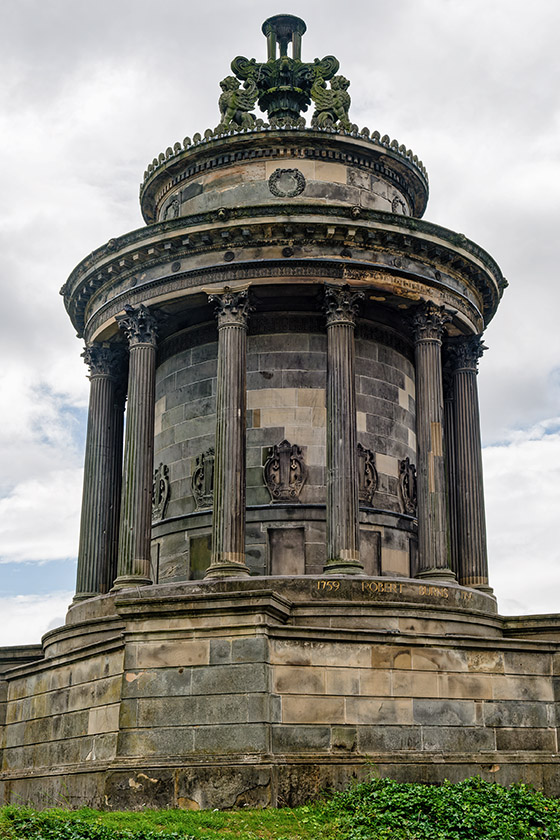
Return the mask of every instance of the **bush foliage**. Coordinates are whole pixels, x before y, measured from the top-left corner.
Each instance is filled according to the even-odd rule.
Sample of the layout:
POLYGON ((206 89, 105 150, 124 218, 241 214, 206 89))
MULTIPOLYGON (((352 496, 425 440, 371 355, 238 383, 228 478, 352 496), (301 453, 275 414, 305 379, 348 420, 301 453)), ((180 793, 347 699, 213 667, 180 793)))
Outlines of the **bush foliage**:
POLYGON ((0 837, 4 840, 560 840, 560 800, 550 799, 522 783, 507 788, 475 778, 456 784, 445 782, 441 787, 397 782, 389 779, 375 779, 356 785, 321 802, 293 809, 188 812, 176 810, 133 812, 98 812, 88 808, 73 812, 60 809, 37 810, 7 806, 0 810, 0 837))

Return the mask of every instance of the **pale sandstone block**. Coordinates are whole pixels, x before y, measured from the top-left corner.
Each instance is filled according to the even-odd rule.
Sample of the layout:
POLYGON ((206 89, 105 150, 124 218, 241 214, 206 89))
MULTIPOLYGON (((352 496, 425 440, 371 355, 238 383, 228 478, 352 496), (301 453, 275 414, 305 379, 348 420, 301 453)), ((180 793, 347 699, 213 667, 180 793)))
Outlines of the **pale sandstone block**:
POLYGON ((119 716, 120 704, 114 704, 90 709, 88 723, 88 735, 93 735, 108 732, 118 731, 119 727, 119 716))
POLYGON ((399 699, 393 698, 381 699, 364 697, 346 699, 346 722, 350 724, 373 724, 377 723, 392 724, 409 724, 413 722, 413 712, 412 699, 399 699))
POLYGON ((474 675, 470 673, 465 674, 440 674, 438 678, 439 682, 440 695, 442 698, 465 699, 473 699, 482 700, 491 699, 493 695, 493 682, 495 678, 491 676, 474 675))
POLYGON ((360 688, 359 695, 363 696, 386 697, 391 696, 391 673, 389 670, 375 669, 358 669, 360 688))
POLYGON ((283 406, 265 409, 261 409, 260 416, 260 428, 283 426, 292 425, 297 425, 296 416, 296 408, 283 406))
POLYGON ((307 446, 306 451, 306 462, 308 466, 325 466, 326 462, 326 446, 318 446, 307 446))
POLYGON ((391 572, 397 575, 409 576, 410 572, 410 563, 409 552, 395 549, 390 549, 382 547, 381 562, 381 567, 384 572, 391 572))
POLYGON ((165 395, 155 402, 155 415, 154 434, 156 435, 162 433, 162 425, 163 415, 166 409, 167 396, 165 395))
POLYGON ((326 693, 329 695, 343 695, 355 696, 360 694, 360 688, 359 669, 349 668, 328 668, 325 673, 326 679, 326 693))
POLYGON ((409 395, 405 389, 399 388, 398 391, 398 401, 400 406, 408 411, 409 405, 409 395))
POLYGON ((162 667, 173 667, 209 664, 209 640, 177 640, 166 642, 147 642, 138 646, 136 668, 162 667))
POLYGON ((400 671, 392 671, 392 694, 395 696, 418 697, 430 698, 439 696, 438 680, 437 675, 428 672, 400 671))
POLYGON ((313 667, 275 666, 273 670, 273 690, 278 693, 283 694, 325 694, 325 672, 323 668, 313 667))
POLYGON ((371 649, 371 666, 374 668, 383 668, 410 669, 412 666, 412 657, 410 648, 399 647, 392 645, 373 645, 371 649))
POLYGON ((313 647, 312 643, 304 642, 297 644, 288 641, 276 640, 271 642, 270 657, 271 664, 281 664, 301 666, 310 666, 312 663, 312 653, 313 647))
POLYGON ((392 476, 398 476, 398 459, 394 457, 385 455, 380 453, 376 453, 376 465, 379 472, 392 476))
POLYGON ((292 696, 282 697, 282 723, 345 723, 344 704, 344 698, 337 698, 310 696, 292 696))
POLYGON ((414 451, 416 451, 417 447, 417 440, 416 435, 412 430, 408 430, 408 444, 410 448, 414 451))
POLYGON ((315 161, 315 179, 318 180, 346 184, 347 182, 347 168, 342 164, 319 161, 315 161))
POLYGON ((422 649, 412 649, 412 666, 414 670, 459 672, 468 670, 468 653, 463 651, 446 649, 433 649, 426 648, 422 649))
MULTIPOLYGON (((405 374, 404 377, 404 388, 406 392, 409 396, 415 397, 415 384, 413 380, 409 376, 405 374)), ((406 407, 408 408, 408 403, 406 407)))
POLYGON ((326 408, 326 394, 325 389, 319 388, 315 388, 313 389, 296 389, 297 399, 297 405, 302 406, 308 406, 314 408, 326 408))
POLYGON ((312 408, 312 413, 311 422, 314 427, 325 428, 326 426, 326 408, 322 407, 312 408))
POLYGON ((472 672, 482 672, 504 674, 504 656, 502 652, 489 650, 487 651, 467 651, 467 657, 468 669, 472 672))
POLYGON ((350 645, 335 643, 328 644, 318 643, 312 647, 312 665, 319 665, 349 667, 369 667, 371 656, 371 646, 362 644, 350 645))
POLYGON ((326 413, 326 409, 314 409, 310 407, 297 407, 295 410, 295 425, 316 425, 320 426, 321 422, 314 423, 313 420, 314 416, 320 418, 322 410, 326 413), (318 415, 315 415, 316 411, 318 415))
POLYGON ((284 431, 285 437, 292 443, 296 443, 301 446, 325 446, 325 429, 318 427, 295 425, 284 425, 284 431))
POLYGON ((367 413, 358 411, 356 412, 357 430, 359 432, 367 432, 367 413))
POLYGON ((493 695, 494 699, 502 700, 506 699, 519 700, 534 700, 546 702, 554 700, 553 681, 544 677, 532 676, 495 676, 493 683, 493 695))
POLYGON ((277 407, 283 408, 286 407, 294 407, 298 405, 297 398, 297 389, 289 388, 272 388, 268 389, 247 390, 247 408, 250 409, 258 408, 263 409, 277 407))

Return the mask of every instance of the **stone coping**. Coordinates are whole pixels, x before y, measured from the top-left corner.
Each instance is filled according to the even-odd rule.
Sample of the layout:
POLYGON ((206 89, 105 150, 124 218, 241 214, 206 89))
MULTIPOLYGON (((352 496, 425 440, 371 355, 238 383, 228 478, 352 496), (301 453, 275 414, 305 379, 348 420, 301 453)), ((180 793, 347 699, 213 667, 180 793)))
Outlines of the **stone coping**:
POLYGON ((415 216, 421 216, 425 209, 429 195, 428 175, 423 163, 412 151, 386 135, 364 128, 359 132, 348 132, 342 129, 300 128, 272 128, 266 124, 255 128, 215 135, 210 129, 204 135, 194 134, 193 141, 187 136, 182 143, 176 143, 148 164, 140 189, 140 199, 143 216, 148 224, 154 221, 153 207, 157 196, 167 186, 171 187, 178 183, 179 173, 208 157, 216 157, 217 165, 235 164, 239 161, 232 156, 236 151, 245 149, 245 156, 241 160, 254 160, 263 154, 262 148, 281 145, 300 147, 305 155, 305 147, 318 152, 328 161, 327 147, 339 149, 346 153, 348 163, 360 164, 357 156, 381 157, 388 167, 392 165, 412 182, 416 196, 415 216))

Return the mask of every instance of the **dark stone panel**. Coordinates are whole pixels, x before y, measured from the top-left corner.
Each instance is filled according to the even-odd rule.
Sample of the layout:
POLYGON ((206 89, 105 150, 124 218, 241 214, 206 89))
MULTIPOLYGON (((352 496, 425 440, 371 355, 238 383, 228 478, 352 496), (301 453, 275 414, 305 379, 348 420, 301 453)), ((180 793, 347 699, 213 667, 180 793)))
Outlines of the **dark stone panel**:
POLYGON ((231 753, 238 754, 265 753, 268 748, 268 725, 261 723, 246 724, 225 726, 205 726, 197 727, 194 731, 194 746, 195 752, 200 753, 226 754, 231 753))
POLYGON ((326 370, 304 371, 306 370, 290 370, 282 372, 282 387, 289 388, 326 388, 326 370))
POLYGON ((424 726, 423 731, 423 749, 427 751, 435 751, 477 753, 484 751, 492 751, 496 749, 495 735, 493 730, 481 727, 455 726, 450 727, 442 726, 424 726))
POLYGON ((474 700, 448 700, 426 699, 413 699, 413 714, 415 723, 436 726, 472 726, 476 721, 474 700))
POLYGON ((268 687, 268 673, 267 666, 263 664, 233 664, 231 665, 200 667, 193 670, 192 687, 193 694, 209 694, 242 693, 257 691, 266 691, 268 687))
POLYGON ((282 371, 279 370, 271 371, 260 370, 262 371, 249 371, 247 374, 247 390, 259 390, 263 388, 278 388, 282 387, 282 371))
POLYGON ((507 750, 536 752, 555 752, 557 749, 557 740, 556 729, 518 728, 513 729, 501 728, 496 728, 496 745, 498 750, 507 750))
POLYGON ((363 725, 358 727, 358 751, 362 753, 397 750, 420 750, 422 745, 421 728, 410 726, 371 726, 363 725))
POLYGON ((486 726, 503 727, 546 727, 549 722, 548 716, 549 704, 538 702, 525 702, 515 700, 511 701, 488 701, 484 703, 484 718, 486 726))
POLYGON ((178 368, 176 374, 176 387, 179 388, 190 385, 196 382, 215 378, 217 374, 217 360, 212 359, 199 364, 186 366, 178 368))
POLYGON ((300 753, 322 751, 326 751, 330 748, 331 731, 330 726, 288 725, 272 726, 271 734, 272 738, 272 752, 277 753, 300 753))
POLYGON ((232 663, 253 663, 260 662, 267 663, 269 656, 269 650, 268 639, 264 636, 258 636, 254 637, 240 637, 232 639, 232 663))

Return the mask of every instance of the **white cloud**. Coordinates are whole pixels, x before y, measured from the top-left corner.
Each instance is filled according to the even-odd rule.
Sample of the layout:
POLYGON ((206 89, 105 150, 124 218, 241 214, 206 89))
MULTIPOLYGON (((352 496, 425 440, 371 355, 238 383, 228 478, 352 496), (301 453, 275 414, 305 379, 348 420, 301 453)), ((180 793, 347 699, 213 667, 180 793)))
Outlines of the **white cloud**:
POLYGON ((504 613, 525 613, 560 612, 560 548, 555 533, 555 526, 560 508, 560 418, 554 418, 538 424, 529 430, 512 432, 508 441, 500 445, 487 447, 483 449, 491 583, 497 592, 499 609, 504 613))
POLYGON ((77 552, 83 472, 79 469, 62 469, 43 473, 40 478, 30 479, 17 485, 9 495, 0 500, 0 561, 7 562, 44 561, 75 556, 77 552))
POLYGON ((74 593, 70 591, 60 591, 42 595, 29 595, 6 598, 0 598, 0 611, 3 620, 0 626, 0 645, 6 646, 11 645, 39 644, 42 636, 49 630, 62 625, 68 608, 71 603, 74 593))

